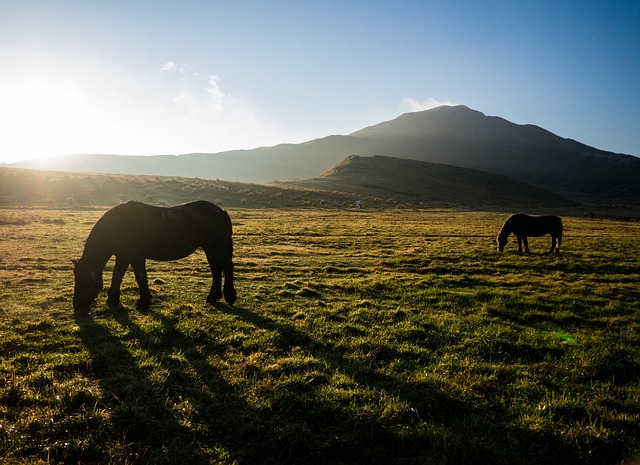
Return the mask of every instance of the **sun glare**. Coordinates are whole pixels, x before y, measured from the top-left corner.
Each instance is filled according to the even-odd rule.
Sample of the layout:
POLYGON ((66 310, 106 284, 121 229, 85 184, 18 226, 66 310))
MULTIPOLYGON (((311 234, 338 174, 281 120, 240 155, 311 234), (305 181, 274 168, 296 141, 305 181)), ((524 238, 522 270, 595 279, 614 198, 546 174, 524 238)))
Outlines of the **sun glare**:
POLYGON ((70 140, 81 140, 86 132, 91 119, 91 112, 80 88, 70 83, 60 81, 37 79, 28 79, 21 82, 3 86, 2 91, 2 109, 0 113, 0 123, 5 130, 2 145, 2 155, 4 159, 38 158, 62 154, 60 151, 67 146, 70 140))
POLYGON ((16 75, 11 80, 0 77, 0 124, 4 133, 0 141, 0 162, 11 162, 23 159, 39 159, 59 155, 83 153, 99 153, 131 155, 175 154, 202 151, 210 152, 278 143, 282 138, 275 129, 257 118, 251 106, 232 98, 221 89, 217 77, 211 76, 203 82, 179 82, 179 86, 156 87, 147 80, 147 87, 132 85, 128 77, 97 73, 95 69, 67 67, 50 71, 45 78, 42 73, 16 75))

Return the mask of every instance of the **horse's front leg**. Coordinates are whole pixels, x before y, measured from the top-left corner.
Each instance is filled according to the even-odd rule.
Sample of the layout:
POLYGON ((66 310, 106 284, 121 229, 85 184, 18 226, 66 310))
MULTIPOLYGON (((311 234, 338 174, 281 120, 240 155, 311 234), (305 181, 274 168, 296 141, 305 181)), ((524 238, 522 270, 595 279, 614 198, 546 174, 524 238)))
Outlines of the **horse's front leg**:
POLYGON ((527 236, 522 236, 522 240, 525 248, 525 253, 527 254, 531 253, 530 252, 528 244, 528 240, 527 236))
POLYGON ((207 297, 206 302, 213 305, 223 297, 222 288, 222 270, 220 258, 216 254, 206 249, 205 252, 212 275, 212 285, 209 293, 207 297))
POLYGON ((112 281, 108 291, 107 305, 111 308, 118 308, 120 305, 120 289, 123 278, 129 265, 129 260, 124 258, 121 256, 116 256, 116 258, 112 276, 112 281))
POLYGON ((145 310, 149 309, 151 301, 151 296, 148 284, 145 259, 143 258, 138 258, 131 261, 131 263, 139 289, 140 297, 137 306, 138 310, 145 310))
POLYGON ((522 236, 518 235, 516 235, 518 247, 518 252, 522 252, 522 236))

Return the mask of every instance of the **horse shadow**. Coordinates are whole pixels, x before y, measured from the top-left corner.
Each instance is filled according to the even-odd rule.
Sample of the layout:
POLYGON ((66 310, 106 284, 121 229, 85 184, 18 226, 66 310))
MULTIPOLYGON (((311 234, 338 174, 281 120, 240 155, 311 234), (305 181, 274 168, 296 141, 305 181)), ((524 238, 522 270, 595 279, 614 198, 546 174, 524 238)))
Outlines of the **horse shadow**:
MULTIPOLYGON (((182 328, 178 317, 152 306, 146 315, 154 318, 159 328, 152 334, 138 323, 127 308, 100 313, 98 317, 76 316, 82 340, 91 355, 91 373, 100 383, 103 406, 112 412, 112 432, 103 432, 106 443, 121 438, 135 463, 211 463, 211 449, 222 451, 227 461, 248 464, 313 464, 344 463, 356 464, 419 463, 470 463, 468 444, 455 446, 455 441, 465 441, 472 422, 481 431, 487 418, 507 418, 507 412, 495 405, 488 410, 456 395, 432 380, 410 381, 388 375, 373 367, 352 359, 330 341, 317 339, 294 324, 274 319, 253 309, 217 304, 213 309, 257 329, 272 332, 277 336, 269 340, 273 350, 284 354, 298 349, 324 364, 326 373, 339 373, 370 392, 375 391, 395 398, 407 405, 392 421, 404 424, 406 429, 396 428, 386 420, 326 399, 320 389, 326 381, 321 376, 302 385, 293 385, 271 395, 270 403, 258 404, 247 397, 243 387, 230 382, 222 372, 226 347, 210 337, 203 337, 182 328), (444 430, 447 440, 424 433, 428 424, 444 430), (141 363, 140 353, 153 362, 141 363)), ((504 461, 494 440, 484 436, 473 446, 484 461, 504 461)), ((513 431, 525 444, 541 440, 525 431, 513 431)), ((243 383, 255 383, 269 375, 258 369, 243 383)), ((510 428, 498 420, 499 428, 510 428)), ((554 440, 546 437, 547 444, 554 440)))
MULTIPOLYGON (((226 408, 237 411, 251 410, 216 370, 207 367, 207 355, 186 336, 167 318, 152 310, 146 312, 160 319, 164 329, 160 338, 152 337, 130 317, 131 311, 124 306, 116 310, 104 312, 99 320, 91 315, 75 315, 80 329, 80 336, 91 357, 91 375, 99 381, 102 392, 102 407, 111 412, 110 436, 103 439, 108 442, 120 440, 129 458, 138 463, 210 463, 210 458, 200 448, 192 446, 198 439, 211 441, 227 448, 238 444, 231 434, 221 434, 213 438, 200 438, 179 410, 186 408, 194 410, 203 409, 202 413, 212 420, 206 425, 217 429, 216 401, 223 399, 226 408), (156 362, 153 370, 134 356, 133 352, 144 352, 147 359, 156 362), (211 405, 193 405, 195 400, 210 399, 211 405), (110 327, 117 324, 125 336, 117 336, 110 327), (175 358, 176 348, 184 357, 175 358)), ((85 461, 93 457, 80 457, 85 461)))
MULTIPOLYGON (((496 443, 490 438, 478 436, 473 447, 479 455, 470 458, 462 444, 440 442, 421 434, 419 426, 414 434, 394 431, 381 419, 369 418, 357 413, 347 413, 346 409, 329 406, 320 399, 302 401, 289 393, 284 396, 292 412, 298 412, 283 417, 284 422, 292 425, 300 422, 302 414, 308 418, 313 411, 320 417, 319 421, 305 423, 305 429, 311 436, 325 436, 326 448, 313 450, 298 450, 296 459, 287 463, 322 463, 379 464, 402 463, 412 464, 431 463, 475 463, 477 459, 481 461, 501 461, 496 443), (331 431, 341 429, 344 434, 344 424, 349 424, 350 437, 330 442, 331 431)), ((484 418, 507 418, 507 412, 501 406, 493 405, 490 411, 458 397, 444 386, 431 381, 410 381, 388 375, 375 368, 347 357, 342 351, 330 342, 319 341, 292 324, 276 320, 239 306, 224 306, 219 309, 261 329, 275 332, 281 336, 276 343, 283 352, 297 347, 307 354, 325 363, 330 371, 341 373, 368 391, 376 391, 396 398, 410 407, 399 413, 394 421, 405 424, 409 429, 419 424, 434 424, 446 431, 445 436, 466 441, 464 430, 477 427, 481 433, 484 418)), ((513 435, 534 443, 541 438, 531 436, 529 432, 517 430, 513 435)), ((296 432, 284 438, 283 443, 299 440, 296 432)), ((389 358, 396 358, 397 354, 388 354, 389 358)), ((554 438, 545 438, 550 444, 554 438)))
MULTIPOLYGON (((111 412, 110 434, 103 428, 101 441, 112 442, 119 436, 126 446, 128 455, 141 463, 210 463, 211 458, 200 444, 227 451, 231 459, 241 463, 391 463, 397 457, 412 457, 403 440, 386 426, 372 418, 363 418, 345 408, 336 407, 309 391, 314 389, 313 382, 301 392, 294 388, 280 393, 269 408, 250 405, 239 388, 229 383, 211 361, 211 357, 223 359, 225 348, 209 339, 191 335, 181 329, 177 320, 152 307, 147 313, 159 322, 161 329, 152 336, 134 320, 128 308, 76 316, 81 338, 91 357, 89 375, 98 380, 102 393, 101 406, 111 412), (187 423, 178 411, 181 405, 189 405, 193 411, 187 423), (345 424, 351 427, 347 438, 334 434, 344 430, 345 424), (155 368, 141 363, 142 358, 155 361, 155 368), (158 382, 158 375, 165 370, 166 378, 158 382)), ((394 391, 414 404, 430 403, 429 413, 422 406, 415 409, 413 415, 445 416, 454 411, 462 413, 472 408, 431 385, 404 385, 371 369, 347 360, 329 343, 319 341, 292 325, 276 321, 247 309, 219 304, 214 308, 258 328, 276 332, 275 350, 286 351, 298 347, 328 364, 331 370, 339 370, 359 383, 373 388, 394 391)), ((78 458, 90 462, 97 458, 85 455, 78 458)))

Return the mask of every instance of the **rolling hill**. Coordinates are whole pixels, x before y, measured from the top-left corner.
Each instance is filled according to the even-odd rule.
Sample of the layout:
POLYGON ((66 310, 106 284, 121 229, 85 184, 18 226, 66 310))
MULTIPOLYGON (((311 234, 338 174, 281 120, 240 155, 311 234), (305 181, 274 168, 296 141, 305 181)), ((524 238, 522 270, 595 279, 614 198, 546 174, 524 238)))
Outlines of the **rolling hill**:
POLYGON ((275 182, 265 185, 193 178, 138 175, 69 173, 52 171, 0 168, 0 207, 30 207, 79 208, 99 206, 112 206, 132 199, 160 205, 174 205, 197 199, 207 199, 227 208, 272 208, 323 207, 354 208, 356 200, 361 200, 367 208, 451 208, 530 209, 570 207, 573 203, 547 191, 497 175, 470 169, 383 156, 365 157, 351 156, 317 178, 275 182))
POLYGON ((448 207, 470 207, 474 208, 495 207, 529 208, 566 207, 576 204, 548 191, 503 176, 477 170, 452 166, 384 156, 361 157, 354 154, 320 176, 312 179, 302 180, 279 181, 271 184, 275 186, 291 186, 328 192, 339 192, 351 194, 353 198, 372 199, 383 197, 393 197, 397 203, 425 207, 439 206, 448 207))
MULTIPOLYGON (((261 208, 277 207, 292 208, 318 204, 320 196, 317 192, 300 189, 235 182, 164 176, 79 173, 9 168, 0 167, 0 207, 17 208, 54 208, 69 209, 113 206, 131 200, 136 200, 158 205, 175 205, 199 199, 209 200, 227 208, 238 208, 242 207, 261 208)), ((328 200, 334 204, 341 204, 351 197, 339 193, 328 196, 328 200)))
POLYGON ((405 114, 393 120, 362 129, 349 135, 334 135, 299 144, 284 144, 271 147, 206 154, 140 157, 99 155, 78 155, 39 161, 22 162, 11 165, 17 167, 90 172, 163 175, 219 179, 257 183, 296 178, 315 178, 351 155, 382 155, 484 170, 543 188, 578 201, 621 202, 640 203, 640 158, 603 151, 557 135, 534 125, 520 125, 461 106, 443 106, 430 110, 405 114))

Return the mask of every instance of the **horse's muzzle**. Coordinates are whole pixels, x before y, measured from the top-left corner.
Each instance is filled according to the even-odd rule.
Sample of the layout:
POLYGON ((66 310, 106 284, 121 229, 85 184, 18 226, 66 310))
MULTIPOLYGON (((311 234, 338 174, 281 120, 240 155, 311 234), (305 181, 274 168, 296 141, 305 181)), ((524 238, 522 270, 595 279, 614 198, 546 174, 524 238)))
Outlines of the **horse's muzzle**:
POLYGON ((89 310, 91 305, 95 299, 88 296, 78 295, 74 295, 73 300, 73 308, 76 313, 87 313, 89 310))

